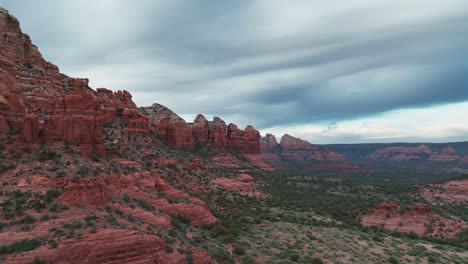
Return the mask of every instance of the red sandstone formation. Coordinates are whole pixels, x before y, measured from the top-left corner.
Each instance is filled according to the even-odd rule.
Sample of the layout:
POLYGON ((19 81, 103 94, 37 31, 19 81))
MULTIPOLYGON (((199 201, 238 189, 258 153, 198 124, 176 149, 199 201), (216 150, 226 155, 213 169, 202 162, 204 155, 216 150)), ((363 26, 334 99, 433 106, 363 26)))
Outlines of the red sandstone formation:
POLYGON ((323 152, 322 153, 325 159, 329 161, 346 161, 346 157, 345 157, 339 153, 335 152, 328 148, 325 148, 323 152))
POLYGON ((437 184, 429 185, 422 189, 422 196, 427 200, 431 202, 436 202, 439 200, 449 203, 454 204, 463 204, 468 203, 468 179, 466 180, 455 180, 451 181, 441 184, 437 184))
POLYGON ((436 162, 447 162, 460 161, 462 158, 458 155, 456 151, 453 147, 449 146, 445 148, 440 152, 433 152, 428 146, 422 145, 418 147, 390 147, 378 150, 368 156, 369 159, 378 160, 383 160, 387 159, 404 161, 413 160, 426 160, 436 162))
POLYGON ((228 178, 218 178, 212 181, 216 185, 221 187, 229 191, 238 193, 242 195, 260 198, 266 195, 256 190, 255 182, 253 177, 247 174, 241 174, 236 178, 232 179, 228 178))
POLYGON ((148 121, 139 113, 131 99, 131 95, 126 91, 114 93, 106 89, 95 91, 89 88, 87 79, 70 78, 60 73, 58 67, 44 60, 37 47, 32 44, 30 38, 21 31, 18 20, 3 9, 0 12, 0 34, 5 37, 0 38, 0 45, 2 49, 0 56, 0 62, 2 66, 0 70, 0 131, 20 130, 23 142, 36 143, 40 141, 67 141, 74 144, 81 144, 86 152, 102 151, 102 125, 111 122, 121 119, 126 125, 127 130, 133 132, 146 133, 148 129, 148 121))
POLYGON ((103 152, 102 141, 102 128, 104 124, 117 121, 124 123, 125 131, 142 134, 147 134, 150 128, 163 140, 176 147, 186 149, 194 149, 196 142, 203 145, 207 143, 215 149, 233 150, 243 154, 260 154, 260 137, 258 131, 249 126, 243 131, 232 125, 229 131, 224 121, 216 117, 211 124, 201 115, 197 116, 193 128, 177 115, 164 106, 157 104, 139 110, 133 102, 132 97, 127 91, 113 92, 102 87, 94 91, 88 85, 88 80, 71 78, 59 73, 58 67, 44 60, 27 35, 22 33, 17 20, 3 9, 0 13, 0 33, 6 37, 0 39, 2 50, 0 61, 2 65, 0 72, 0 131, 20 130, 24 142, 29 143, 64 141, 81 146, 86 153, 103 152))
POLYGON ((287 134, 286 134, 281 138, 280 145, 283 150, 313 150, 314 148, 310 143, 304 140, 297 138, 291 136, 287 134))
POLYGON ((244 131, 239 129, 238 129, 236 125, 231 123, 228 127, 227 136, 229 140, 231 149, 239 152, 243 154, 260 154, 260 133, 251 126, 247 126, 244 131))
POLYGON ((35 256, 40 256, 43 261, 47 263, 76 263, 77 259, 81 263, 164 263, 173 264, 184 263, 184 257, 177 252, 169 253, 166 252, 166 244, 161 238, 150 235, 142 235, 135 231, 129 230, 106 229, 93 234, 88 234, 79 241, 75 241, 69 239, 61 241, 59 246, 55 249, 51 249, 46 246, 41 247, 33 251, 11 257, 7 259, 7 263, 30 263, 35 256))
POLYGON ((274 168, 266 163, 265 162, 264 157, 263 155, 255 154, 244 154, 243 157, 248 160, 250 164, 265 171, 274 171, 274 168))
POLYGON ((329 149, 325 149, 324 151, 320 151, 318 147, 313 146, 308 142, 304 140, 290 136, 291 135, 285 134, 281 139, 280 145, 281 147, 281 155, 284 159, 288 160, 297 161, 345 161, 346 159, 344 156, 329 149))
POLYGON ((213 121, 211 123, 209 135, 209 141, 213 148, 218 150, 221 149, 229 149, 230 147, 229 141, 227 137, 227 128, 226 124, 223 120, 218 117, 214 117, 213 121))
POLYGON ((193 135, 195 139, 196 142, 200 144, 205 144, 208 142, 209 134, 209 125, 208 121, 203 115, 199 114, 195 119, 192 128, 193 135))
POLYGON ((261 144, 261 151, 264 152, 268 152, 273 153, 278 147, 278 143, 274 135, 266 133, 265 137, 262 137, 260 142, 261 144))
POLYGON ((368 156, 369 159, 384 159, 405 160, 409 160, 422 159, 423 156, 431 155, 434 152, 430 148, 424 145, 421 145, 417 147, 389 147, 382 149, 376 151, 368 156))
POLYGON ((402 207, 394 202, 386 202, 368 212, 361 217, 361 221, 364 226, 374 226, 383 228, 388 230, 406 233, 415 233, 419 235, 425 235, 440 238, 453 238, 464 229, 468 227, 468 225, 461 220, 457 221, 444 218, 437 214, 433 213, 428 205, 422 204, 418 204, 406 207, 402 207))
POLYGON ((203 115, 199 114, 191 125, 187 124, 183 119, 166 107, 158 104, 154 104, 150 107, 146 107, 140 108, 143 113, 149 117, 152 129, 161 139, 178 148, 187 149, 194 149, 196 144, 200 146, 208 146, 216 150, 229 150, 245 154, 260 154, 260 133, 251 126, 247 126, 245 130, 240 130, 234 123, 227 126, 223 120, 215 116, 213 120, 210 124, 203 115))
POLYGON ((145 115, 149 117, 151 125, 151 129, 156 132, 159 138, 176 147, 186 149, 195 149, 195 140, 192 134, 192 130, 190 126, 180 117, 172 111, 166 107, 156 103, 150 107, 146 107, 140 108, 145 115))
POLYGON ((109 198, 110 196, 119 197, 126 193, 130 198, 137 200, 142 200, 153 206, 158 210, 168 216, 173 216, 182 215, 192 220, 191 224, 195 226, 206 225, 211 225, 216 222, 216 218, 212 215, 207 206, 203 201, 192 197, 174 188, 165 182, 157 172, 138 172, 127 176, 125 175, 119 175, 101 176, 97 178, 81 179, 48 179, 41 177, 35 177, 28 183, 23 182, 21 188, 26 191, 31 188, 43 187, 52 188, 63 188, 63 194, 58 198, 63 204, 71 206, 99 206, 112 205, 112 201, 109 198), (166 199, 153 197, 146 192, 140 191, 143 189, 150 191, 158 191, 163 193, 166 198, 178 198, 188 202, 186 203, 169 203, 166 199))
POLYGON ((324 159, 323 155, 314 147, 308 142, 304 140, 297 138, 291 136, 286 134, 281 138, 280 145, 282 150, 281 155, 284 159, 294 161, 300 161, 302 162, 308 160, 312 160, 323 161, 324 159))
MULTIPOLYGON (((307 170, 326 169, 334 169, 349 172, 350 166, 343 163, 347 161, 346 157, 328 148, 321 149, 304 140, 293 137, 287 134, 282 137, 279 145, 272 134, 268 134, 261 139, 261 155, 264 162, 275 168, 287 169, 288 170, 294 169, 295 164, 301 164, 301 167, 307 170), (328 163, 327 165, 318 163, 328 163)), ((356 170, 355 166, 352 166, 354 171, 356 170)))
POLYGON ((439 153, 435 153, 430 156, 428 160, 438 162, 448 162, 457 161, 461 159, 461 157, 459 156, 454 148, 450 146, 449 146, 445 148, 439 153))

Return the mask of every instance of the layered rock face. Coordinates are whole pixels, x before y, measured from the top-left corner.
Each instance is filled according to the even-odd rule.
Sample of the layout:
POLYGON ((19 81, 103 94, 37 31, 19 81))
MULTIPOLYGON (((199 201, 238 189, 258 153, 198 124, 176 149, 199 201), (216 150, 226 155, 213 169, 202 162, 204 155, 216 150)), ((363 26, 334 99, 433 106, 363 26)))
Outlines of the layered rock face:
POLYGON ((346 163, 346 158, 342 155, 328 148, 319 148, 304 140, 285 134, 281 139, 280 143, 278 144, 274 135, 268 134, 261 139, 261 153, 262 158, 265 162, 273 167, 289 170, 294 170, 296 165, 300 165, 301 167, 308 166, 312 169, 319 169, 319 168, 343 170, 345 168, 338 163, 346 163), (327 166, 323 167, 317 165, 318 161, 320 163, 327 163, 327 166))
POLYGON ((247 126, 244 130, 239 129, 235 124, 226 125, 225 121, 218 117, 214 117, 213 121, 209 122, 203 115, 199 114, 191 124, 186 123, 183 119, 168 108, 159 104, 154 104, 150 107, 143 107, 139 109, 143 114, 149 117, 151 125, 151 129, 163 140, 176 147, 189 150, 194 149, 197 144, 200 146, 207 146, 215 150, 229 150, 238 152, 242 154, 260 154, 260 133, 251 126, 247 126))
POLYGON ((361 221, 364 226, 374 226, 381 227, 388 230, 406 233, 415 233, 419 235, 425 235, 440 238, 453 238, 460 232, 467 227, 466 223, 445 218, 433 212, 428 204, 416 204, 409 206, 403 207, 394 202, 385 202, 361 216, 361 221))
POLYGON ((377 150, 368 156, 369 159, 374 160, 395 160, 399 161, 420 160, 425 160, 435 162, 448 162, 459 161, 463 159, 462 157, 458 155, 456 151, 453 147, 449 146, 443 149, 439 152, 434 152, 432 149, 425 145, 421 145, 417 147, 389 147, 377 150))
POLYGON ((265 136, 266 137, 262 137, 260 142, 261 144, 261 151, 264 152, 276 152, 274 151, 278 150, 278 143, 275 136, 267 133, 265 136))
POLYGON ((260 154, 260 137, 261 139, 260 133, 251 126, 247 126, 244 130, 238 129, 236 125, 230 124, 228 127, 228 132, 227 136, 230 142, 230 147, 235 150, 241 153, 246 154, 260 154))
POLYGON ((450 146, 447 146, 449 147, 443 149, 440 153, 435 153, 430 156, 428 160, 432 161, 443 162, 448 162, 457 161, 461 159, 461 157, 459 156, 454 148, 450 146))
POLYGON ((454 180, 446 182, 447 183, 429 185, 422 189, 422 196, 427 200, 431 202, 435 202, 441 200, 447 203, 454 204, 463 204, 468 202, 468 179, 463 180, 454 180))
POLYGON ((102 149, 102 125, 120 119, 127 124, 126 129, 133 132, 146 133, 148 129, 148 121, 137 110, 128 92, 124 91, 115 92, 105 89, 92 90, 88 85, 88 80, 72 78, 60 73, 58 67, 44 60, 37 47, 33 45, 29 37, 21 31, 18 20, 12 16, 4 9, 0 9, 0 34, 4 37, 0 38, 1 51, 0 55, 0 62, 2 66, 0 70, 0 131, 20 130, 22 140, 27 143, 33 143, 53 141, 67 141, 73 144, 82 144, 90 151, 98 151, 102 149))
POLYGON ((140 109, 145 115, 149 117, 151 125, 151 129, 163 140, 174 146, 179 148, 190 149, 195 149, 195 140, 192 134, 192 129, 183 119, 168 108, 162 105, 156 103, 149 107, 144 107, 140 109))
POLYGON ((209 134, 209 125, 208 121, 203 115, 199 114, 195 119, 192 128, 193 137, 194 137, 196 142, 200 144, 205 144, 208 142, 209 134))
POLYGON ((229 141, 227 137, 227 127, 226 123, 222 119, 218 117, 214 117, 214 118, 210 125, 209 130, 209 142, 213 147, 215 149, 229 148, 230 146, 229 141))
POLYGON ((421 145, 417 147, 389 147, 378 150, 368 156, 368 158, 376 160, 381 159, 404 160, 416 160, 425 159, 434 152, 431 149, 425 145, 421 145))
POLYGON ((282 159, 301 162, 308 161, 343 161, 347 159, 340 154, 329 149, 320 150, 319 148, 314 146, 310 143, 304 140, 290 136, 287 134, 282 137, 279 145, 281 150, 281 155, 282 159))
POLYGON ((307 141, 297 138, 291 136, 286 134, 281 138, 280 145, 282 150, 281 154, 283 159, 295 161, 318 160, 320 161, 325 159, 322 154, 307 141))
POLYGON ((90 153, 104 151, 102 144, 102 128, 104 124, 121 120, 127 132, 145 134, 152 130, 163 140, 177 148, 194 149, 196 144, 206 145, 217 150, 231 150, 246 154, 260 154, 260 136, 258 131, 249 126, 244 130, 237 129, 235 125, 230 126, 230 131, 224 121, 217 117, 210 123, 201 115, 197 116, 192 126, 166 107, 158 104, 138 109, 132 99, 131 94, 126 91, 113 92, 102 87, 95 91, 90 88, 87 79, 72 78, 60 73, 58 67, 44 60, 37 47, 33 45, 29 37, 21 31, 18 20, 1 8, 0 13, 0 45, 2 49, 0 57, 0 131, 20 131, 22 140, 26 143, 34 143, 56 141, 66 141, 72 144, 81 146, 83 150, 90 153))

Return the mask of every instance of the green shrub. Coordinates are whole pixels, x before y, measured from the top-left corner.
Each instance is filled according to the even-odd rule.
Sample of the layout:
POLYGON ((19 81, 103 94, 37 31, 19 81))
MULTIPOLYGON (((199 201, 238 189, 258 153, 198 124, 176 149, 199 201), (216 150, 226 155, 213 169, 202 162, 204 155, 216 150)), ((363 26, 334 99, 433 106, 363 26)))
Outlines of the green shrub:
POLYGON ((172 253, 173 251, 173 247, 171 246, 167 246, 166 249, 166 253, 172 253))
POLYGON ((48 245, 49 244, 51 248, 56 248, 58 245, 56 241, 52 239, 48 241, 48 245))
POLYGON ((313 264, 323 264, 323 261, 319 258, 315 257, 313 258, 312 258, 310 263, 313 264))
POLYGON ((143 200, 137 200, 137 204, 142 208, 148 211, 153 211, 155 210, 154 206, 153 206, 145 201, 143 200))
POLYGON ((54 199, 61 195, 61 191, 56 189, 51 189, 46 192, 44 196, 44 201, 49 204, 53 202, 54 199))
POLYGON ((44 263, 40 258, 36 256, 33 261, 33 264, 44 264, 44 263))
POLYGON ((390 264, 399 264, 399 262, 397 258, 392 256, 392 257, 389 258, 388 261, 390 264))
POLYGON ((245 253, 245 248, 239 245, 237 246, 235 246, 233 252, 235 254, 240 255, 244 255, 245 253))
POLYGON ((98 154, 94 154, 89 158, 94 162, 99 162, 100 160, 100 155, 98 154))
POLYGON ((255 264, 255 263, 254 259, 250 256, 247 256, 243 258, 241 263, 244 264, 255 264))
POLYGON ((26 216, 16 222, 16 224, 32 224, 36 222, 38 220, 34 217, 29 215, 26 215, 26 216))
POLYGON ((0 254, 8 254, 22 252, 30 251, 35 249, 41 246, 42 243, 38 240, 21 240, 23 241, 16 242, 12 244, 8 245, 0 246, 0 254))
POLYGON ((49 160, 55 158, 59 158, 62 156, 58 153, 47 149, 40 149, 37 153, 37 160, 40 161, 44 161, 49 160))
POLYGON ((80 221, 75 220, 75 221, 68 223, 63 223, 62 226, 63 228, 70 229, 78 229, 83 227, 83 223, 80 221))

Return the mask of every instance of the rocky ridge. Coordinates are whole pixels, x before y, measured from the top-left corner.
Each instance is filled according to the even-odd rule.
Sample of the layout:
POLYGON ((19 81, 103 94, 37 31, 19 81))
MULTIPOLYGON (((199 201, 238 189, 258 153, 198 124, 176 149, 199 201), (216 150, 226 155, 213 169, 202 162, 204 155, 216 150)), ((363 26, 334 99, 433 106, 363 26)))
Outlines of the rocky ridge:
MULTIPOLYGON (((251 159, 262 166, 262 162, 254 158, 260 154, 260 133, 250 126, 243 130, 232 124, 228 126, 218 117, 210 123, 200 115, 193 126, 162 105, 154 104, 150 107, 138 108, 127 91, 112 91, 106 88, 90 89, 88 79, 68 77, 60 72, 58 67, 44 59, 29 37, 21 31, 19 21, 0 7, 0 157, 1 207, 0 222, 0 244, 2 259, 9 263, 31 262, 35 256, 47 262, 76 262, 78 258, 88 263, 152 263, 215 263, 214 259, 198 248, 187 243, 194 234, 186 235, 184 231, 191 230, 207 234, 206 229, 218 223, 208 204, 199 198, 214 192, 219 180, 211 171, 220 169, 216 162, 216 154, 209 158, 196 157, 192 152, 176 150, 202 148, 221 152, 222 156, 232 160, 238 168, 252 168, 251 159), (33 247, 23 249, 26 253, 4 255, 3 249, 16 243, 33 243, 33 247), (23 216, 29 220, 28 232, 20 231, 18 221, 23 216), (170 244, 189 251, 169 251, 170 244), (248 155, 249 159, 238 158, 237 153, 248 155), (168 233, 179 238, 164 238, 168 233), (11 212, 11 205, 17 203, 15 211, 11 212), (70 248, 81 254, 69 254, 70 248), (113 243, 101 243, 108 238, 113 243), (73 229, 65 236, 66 229, 73 229)), ((237 182, 221 181, 227 192, 238 192, 238 195, 261 197, 252 179, 243 176, 237 182), (240 192, 234 186, 249 186, 248 192, 240 192)))
POLYGON ((260 154, 260 134, 250 125, 244 130, 238 129, 233 123, 228 126, 220 119, 215 117, 210 126, 202 115, 198 116, 192 127, 168 108, 158 104, 147 107, 137 108, 130 93, 126 91, 113 92, 105 88, 99 88, 95 91, 89 87, 88 79, 72 78, 60 73, 58 67, 44 60, 37 47, 33 45, 29 36, 21 31, 18 20, 3 9, 0 12, 0 31, 4 36, 0 41, 2 48, 0 60, 1 67, 0 74, 0 131, 20 131, 24 143, 32 143, 62 141, 82 146, 83 151, 87 153, 102 153, 102 128, 105 124, 122 120, 127 131, 140 134, 155 133, 163 140, 174 147, 191 150, 195 148, 196 144, 207 145, 217 150, 223 149, 248 154, 260 154))
MULTIPOLYGON (((279 144, 273 135, 269 134, 262 138, 260 143, 263 161, 275 168, 292 169, 299 164, 306 165, 310 165, 318 163, 330 163, 325 169, 336 169, 341 170, 348 166, 340 166, 346 163, 346 158, 341 154, 326 147, 321 148, 301 139, 285 134, 281 139, 279 144)), ((316 165, 315 168, 319 168, 316 165)))

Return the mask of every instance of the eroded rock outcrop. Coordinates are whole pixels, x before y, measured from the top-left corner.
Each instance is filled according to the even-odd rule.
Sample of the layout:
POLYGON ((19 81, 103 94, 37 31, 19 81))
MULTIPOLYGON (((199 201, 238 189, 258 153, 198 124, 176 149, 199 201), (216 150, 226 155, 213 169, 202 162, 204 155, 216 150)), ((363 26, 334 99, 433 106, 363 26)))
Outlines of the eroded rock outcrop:
POLYGON ((377 150, 373 153, 368 156, 369 159, 377 160, 382 159, 405 160, 416 160, 425 159, 433 153, 432 149, 425 145, 421 145, 417 147, 406 147, 402 146, 394 147, 389 147, 377 150))
POLYGON ((260 133, 251 126, 247 126, 244 130, 239 129, 235 124, 229 124, 228 128, 227 137, 230 143, 230 148, 241 153, 246 154, 260 154, 260 133))
POLYGON ((408 233, 414 233, 419 235, 423 235, 441 238, 452 238, 454 237, 465 228, 468 227, 468 225, 462 221, 457 221, 445 218, 433 212, 428 204, 416 204, 404 207, 394 202, 385 202, 361 216, 361 221, 364 226, 374 226, 397 232, 408 233))
POLYGON ((208 142, 209 136, 209 124, 207 119, 201 114, 199 114, 195 119, 192 128, 192 132, 196 142, 200 144, 205 144, 208 142))
POLYGON ((156 103, 149 107, 144 107, 140 108, 143 114, 149 117, 151 125, 151 129, 157 134, 159 138, 176 147, 186 149, 195 149, 195 140, 192 134, 192 129, 183 119, 168 108, 162 105, 156 103))
POLYGON ((313 145, 307 141, 285 134, 281 139, 280 143, 278 144, 274 135, 268 134, 261 139, 261 156, 264 162, 274 168, 285 170, 295 170, 297 165, 303 170, 309 171, 314 170, 331 170, 344 171, 348 172, 351 167, 353 171, 357 170, 355 166, 350 167, 347 163, 346 165, 347 160, 345 156, 327 147, 321 147, 313 145))
POLYGON ((454 180, 443 183, 437 184, 428 185, 422 189, 422 197, 431 202, 434 202, 442 200, 443 201, 450 204, 464 204, 468 202, 468 179, 462 179, 460 180, 454 180))
POLYGON ((430 156, 428 160, 430 161, 441 162, 448 162, 457 161, 461 159, 461 157, 459 156, 454 148, 450 146, 449 146, 445 148, 439 153, 434 153, 430 156))
POLYGON ((209 139, 209 143, 211 144, 214 149, 229 149, 230 146, 229 141, 227 137, 227 126, 225 122, 225 121, 218 117, 214 117, 213 120, 210 125, 209 139))
POLYGON ((67 141, 74 144, 81 145, 89 152, 102 150, 102 128, 103 124, 120 120, 126 123, 126 129, 133 132, 146 133, 148 129, 148 121, 137 110, 128 92, 124 91, 115 92, 105 89, 95 91, 89 88, 87 79, 71 78, 60 73, 58 67, 44 60, 37 47, 33 45, 28 35, 22 33, 17 19, 9 14, 5 9, 0 9, 0 45, 2 49, 0 56, 0 111, 0 131, 17 130, 21 132, 21 139, 27 143, 33 143, 53 141, 67 141))
POLYGON ((270 152, 272 153, 278 150, 278 143, 275 136, 271 134, 268 133, 264 136, 266 137, 262 137, 260 142, 261 144, 261 148, 262 152, 270 152))

